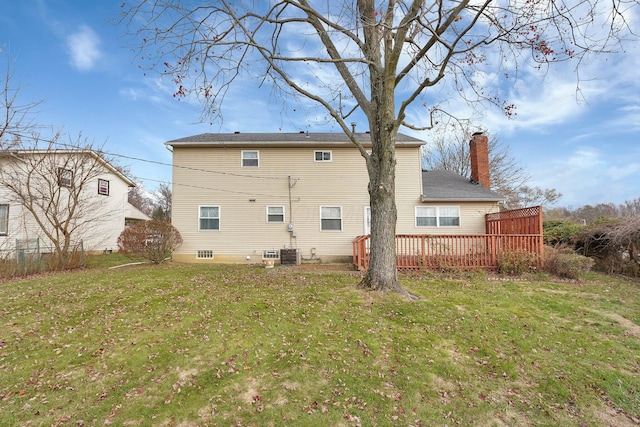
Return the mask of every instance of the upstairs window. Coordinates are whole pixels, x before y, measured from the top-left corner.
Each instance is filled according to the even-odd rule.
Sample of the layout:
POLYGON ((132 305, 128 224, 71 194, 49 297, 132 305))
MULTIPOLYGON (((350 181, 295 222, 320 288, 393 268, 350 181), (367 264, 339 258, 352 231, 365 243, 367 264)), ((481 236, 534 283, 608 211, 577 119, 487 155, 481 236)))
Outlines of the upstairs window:
POLYGON ((58 182, 59 186, 64 187, 70 188, 72 187, 73 179, 73 173, 71 170, 62 168, 58 168, 58 182))
POLYGON ((314 154, 314 158, 315 162, 331 162, 332 160, 332 152, 330 151, 315 151, 314 154))
POLYGON ((107 180, 102 179, 98 179, 98 194, 108 196, 109 194, 109 181, 107 180))
POLYGON ((259 167, 259 151, 247 151, 243 150, 242 153, 242 167, 259 167))

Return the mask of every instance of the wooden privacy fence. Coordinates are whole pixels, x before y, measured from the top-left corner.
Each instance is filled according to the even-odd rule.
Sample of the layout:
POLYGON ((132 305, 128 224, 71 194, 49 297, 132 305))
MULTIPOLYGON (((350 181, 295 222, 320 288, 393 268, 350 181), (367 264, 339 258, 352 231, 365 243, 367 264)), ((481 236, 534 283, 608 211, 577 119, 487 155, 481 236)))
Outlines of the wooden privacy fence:
MULTIPOLYGON (((396 235, 397 268, 402 269, 473 268, 495 269, 498 265, 500 254, 505 251, 524 251, 534 254, 540 264, 543 258, 542 207, 535 207, 502 212, 486 215, 487 231, 491 229, 492 233, 473 235, 396 235)), ((353 242, 353 263, 360 270, 368 270, 369 258, 370 235, 357 237, 353 242)))

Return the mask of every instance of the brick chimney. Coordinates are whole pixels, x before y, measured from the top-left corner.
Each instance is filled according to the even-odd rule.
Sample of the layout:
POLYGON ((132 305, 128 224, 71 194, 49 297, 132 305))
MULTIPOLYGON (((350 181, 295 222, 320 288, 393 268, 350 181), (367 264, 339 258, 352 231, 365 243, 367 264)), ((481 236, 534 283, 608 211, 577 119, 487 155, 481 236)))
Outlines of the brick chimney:
POLYGON ((489 153, 488 150, 488 137, 479 133, 474 133, 470 141, 471 175, 471 180, 480 184, 489 189, 491 188, 490 183, 489 153))

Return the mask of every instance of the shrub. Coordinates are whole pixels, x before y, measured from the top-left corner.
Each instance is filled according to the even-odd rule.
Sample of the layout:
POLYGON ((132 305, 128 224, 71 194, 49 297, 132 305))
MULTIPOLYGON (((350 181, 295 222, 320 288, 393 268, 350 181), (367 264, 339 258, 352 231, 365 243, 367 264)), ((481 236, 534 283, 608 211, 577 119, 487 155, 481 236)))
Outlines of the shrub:
POLYGON ((572 249, 565 247, 553 248, 547 247, 545 250, 545 256, 544 271, 556 276, 571 279, 579 279, 581 276, 590 271, 594 263, 593 259, 577 254, 572 249))
POLYGON ((640 230, 640 217, 627 217, 612 219, 604 219, 586 228, 577 239, 576 248, 580 253, 595 260, 594 268, 609 274, 622 274, 633 277, 640 277, 640 230))
POLYGON ((125 229, 118 238, 118 250, 126 255, 142 256, 155 264, 159 264, 169 257, 182 243, 182 239, 177 229, 170 224, 166 222, 155 220, 151 220, 137 223, 125 229))
POLYGON ((498 261, 498 272, 503 274, 514 275, 521 275, 527 272, 534 270, 537 265, 537 255, 525 250, 505 250, 500 253, 498 261))
POLYGON ((548 221, 544 221, 543 229, 545 245, 562 245, 573 244, 578 236, 583 232, 585 226, 571 221, 552 220, 548 221))

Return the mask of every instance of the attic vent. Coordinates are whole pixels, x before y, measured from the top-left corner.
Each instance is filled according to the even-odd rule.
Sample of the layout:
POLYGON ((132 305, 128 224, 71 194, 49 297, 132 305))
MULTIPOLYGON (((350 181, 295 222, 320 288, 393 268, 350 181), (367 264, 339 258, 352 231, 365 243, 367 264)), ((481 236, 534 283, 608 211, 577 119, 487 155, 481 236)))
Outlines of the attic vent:
POLYGON ((199 259, 213 259, 214 257, 213 251, 211 250, 198 250, 196 253, 196 258, 199 259))

